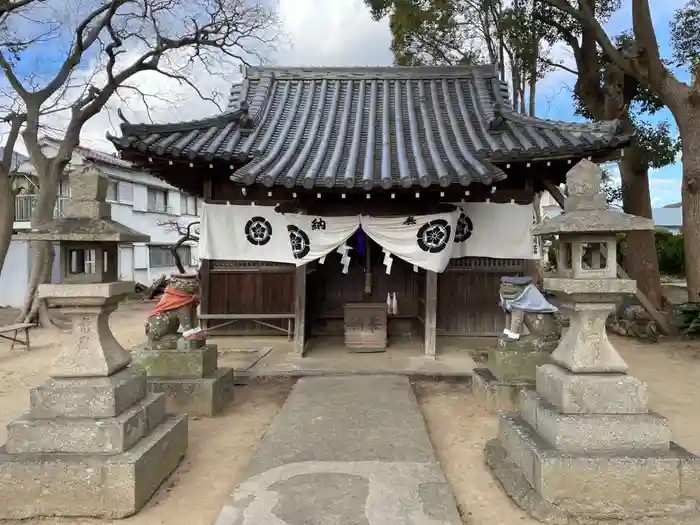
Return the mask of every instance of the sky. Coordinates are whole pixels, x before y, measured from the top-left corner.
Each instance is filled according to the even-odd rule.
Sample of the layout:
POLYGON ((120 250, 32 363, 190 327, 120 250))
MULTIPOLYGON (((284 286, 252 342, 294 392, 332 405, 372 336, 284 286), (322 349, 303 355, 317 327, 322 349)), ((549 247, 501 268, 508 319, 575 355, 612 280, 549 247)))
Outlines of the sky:
MULTIPOLYGON (((279 13, 283 37, 274 50, 266 53, 268 63, 292 66, 372 66, 391 65, 394 60, 389 48, 392 41, 387 20, 374 22, 362 0, 279 0, 279 13)), ((119 107, 131 122, 142 122, 151 119, 156 122, 173 122, 204 117, 219 112, 217 106, 200 98, 192 89, 153 73, 144 73, 133 80, 160 98, 151 100, 149 113, 140 108, 134 93, 128 94, 126 100, 113 99, 105 110, 87 122, 81 135, 81 144, 113 152, 112 144, 104 138, 107 131, 118 135, 119 118, 115 114, 119 107)), ((559 71, 550 74, 538 83, 537 117, 566 121, 582 120, 574 115, 570 92, 575 80, 572 74, 559 71)), ((651 171, 650 178, 653 206, 660 206, 680 200, 680 161, 674 165, 651 171)), ((191 71, 198 89, 206 93, 217 93, 222 103, 232 81, 236 79, 237 72, 228 67, 215 77, 201 68, 191 71)), ((663 54, 669 54, 668 25, 675 10, 684 4, 686 0, 651 1, 653 17, 663 54)), ((60 45, 53 41, 38 53, 35 62, 24 60, 24 67, 36 70, 50 69, 56 55, 60 55, 60 45), (43 60, 38 62, 40 54, 43 60)), ((615 14, 606 27, 609 34, 616 34, 631 27, 630 0, 623 0, 623 8, 615 14)), ((569 63, 574 62, 562 47, 554 50, 556 58, 562 58, 569 63)), ((84 64, 78 75, 89 76, 95 66, 94 62, 84 64)), ((64 121, 60 115, 51 117, 51 124, 60 130, 64 121)), ((673 121, 669 112, 665 111, 653 118, 673 121)), ((24 150, 20 143, 18 150, 24 150)))

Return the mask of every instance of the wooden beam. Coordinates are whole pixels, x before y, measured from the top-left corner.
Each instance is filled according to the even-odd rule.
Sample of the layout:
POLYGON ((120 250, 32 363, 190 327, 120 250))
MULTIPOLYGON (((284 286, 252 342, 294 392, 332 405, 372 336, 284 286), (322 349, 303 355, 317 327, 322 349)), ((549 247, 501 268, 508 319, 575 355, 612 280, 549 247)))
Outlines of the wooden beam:
POLYGON ((425 355, 434 358, 436 355, 436 332, 437 310, 437 282, 438 276, 435 271, 426 271, 425 296, 424 337, 424 347, 425 355))
MULTIPOLYGON (((658 326, 663 335, 670 335, 673 331, 671 325, 667 316, 660 312, 654 307, 646 296, 638 288, 635 295, 637 299, 646 310, 658 326)), ((618 277, 625 279, 630 279, 630 278, 621 266, 618 265, 617 272, 618 277)))
POLYGON ((561 191, 559 187, 548 179, 543 179, 542 182, 545 188, 552 196, 562 209, 564 209, 564 205, 566 198, 561 191))
POLYGON ((305 351, 305 332, 306 292, 307 270, 306 265, 296 267, 295 284, 295 322, 294 345, 294 350, 299 356, 303 356, 305 351))
MULTIPOLYGON (((635 296, 642 306, 656 323, 663 335, 670 335, 673 331, 667 316, 655 308, 643 292, 637 288, 635 296)), ((548 180, 542 180, 543 184, 547 190, 564 210, 564 204, 566 199, 559 188, 555 184, 548 180)), ((628 275, 618 263, 617 268, 617 276, 624 279, 631 279, 628 275)))

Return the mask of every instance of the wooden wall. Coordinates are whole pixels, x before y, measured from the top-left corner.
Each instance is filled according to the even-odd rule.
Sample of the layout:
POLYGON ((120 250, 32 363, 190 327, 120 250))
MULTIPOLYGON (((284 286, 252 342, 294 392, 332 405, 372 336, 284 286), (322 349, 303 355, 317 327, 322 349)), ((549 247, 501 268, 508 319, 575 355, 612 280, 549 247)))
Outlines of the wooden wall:
MULTIPOLYGON (((422 336, 426 271, 413 272, 412 265, 395 258, 391 274, 386 275, 383 264, 374 266, 371 294, 364 294, 365 279, 363 265, 351 264, 348 274, 341 273, 340 255, 334 253, 328 256, 324 264, 312 263, 308 267, 306 324, 308 336, 321 335, 343 335, 343 303, 353 301, 385 301, 389 291, 397 294, 399 315, 389 317, 389 336, 422 336)), ((506 317, 499 304, 498 292, 502 275, 517 275, 522 273, 523 261, 479 258, 464 258, 453 262, 445 272, 438 275, 437 310, 437 335, 493 336, 502 333, 506 317)), ((293 266, 271 263, 264 266, 241 262, 213 261, 209 279, 209 291, 202 296, 202 312, 210 314, 294 314, 294 287, 295 275, 293 266)), ((283 332, 248 320, 240 320, 235 323, 223 326, 216 332, 231 335, 283 335, 283 332)), ((286 318, 264 319, 266 323, 286 328, 286 318)), ((228 322, 222 319, 207 324, 213 329, 228 322)))
MULTIPOLYGON (((220 261, 211 261, 208 287, 203 289, 201 312, 208 314, 294 314, 294 293, 295 267, 290 265, 271 263, 220 261)), ((240 320, 230 324, 227 320, 214 320, 208 322, 208 327, 215 329, 220 326, 216 333, 235 335, 280 334, 283 333, 250 320, 240 320)), ((283 319, 265 319, 267 323, 286 328, 287 321, 283 319)))
POLYGON ((501 334, 505 323, 505 315, 499 303, 499 289, 501 277, 505 275, 520 275, 523 270, 523 260, 475 258, 464 258, 453 261, 445 272, 438 275, 437 312, 437 335, 454 335, 489 336, 501 334))

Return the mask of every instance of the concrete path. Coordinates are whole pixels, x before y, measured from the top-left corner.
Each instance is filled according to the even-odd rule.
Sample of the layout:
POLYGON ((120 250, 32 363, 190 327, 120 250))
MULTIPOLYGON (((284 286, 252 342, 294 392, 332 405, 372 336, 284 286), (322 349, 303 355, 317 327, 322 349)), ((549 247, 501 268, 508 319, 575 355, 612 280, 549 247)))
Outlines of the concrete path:
POLYGON ((437 460, 428 436, 423 418, 408 379, 400 376, 361 376, 351 377, 331 376, 300 379, 267 433, 249 466, 245 479, 238 487, 216 521, 216 525, 461 525, 455 501, 437 460))

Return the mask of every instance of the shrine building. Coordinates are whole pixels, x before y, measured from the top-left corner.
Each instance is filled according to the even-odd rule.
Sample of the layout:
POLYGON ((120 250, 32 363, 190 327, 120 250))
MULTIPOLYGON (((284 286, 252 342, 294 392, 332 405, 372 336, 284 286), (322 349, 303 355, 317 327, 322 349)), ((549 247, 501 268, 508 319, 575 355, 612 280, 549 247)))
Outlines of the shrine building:
POLYGON ((507 86, 499 80, 494 66, 448 67, 247 68, 241 83, 233 87, 227 109, 222 114, 195 121, 160 124, 121 123, 121 137, 109 137, 123 157, 185 192, 205 198, 200 227, 201 318, 207 329, 227 335, 283 334, 293 338, 296 351, 303 354, 316 337, 342 336, 350 350, 380 350, 401 337, 420 337, 427 355, 435 355, 439 336, 500 336, 505 324, 498 293, 501 276, 523 274, 540 255, 532 235, 534 194, 565 181, 566 172, 584 157, 598 163, 613 160, 630 140, 617 121, 580 124, 544 120, 516 113, 510 101, 507 86))

